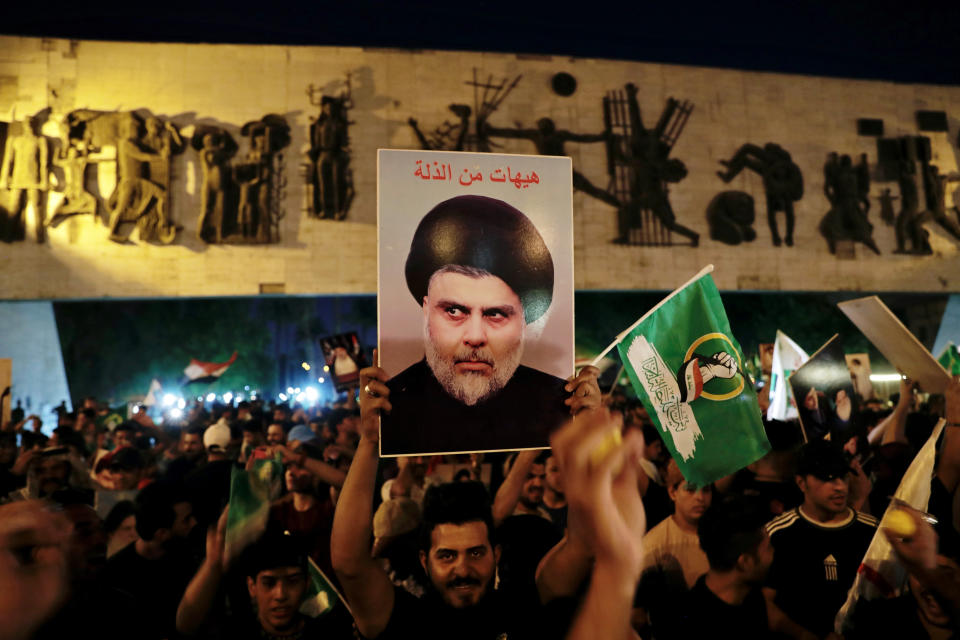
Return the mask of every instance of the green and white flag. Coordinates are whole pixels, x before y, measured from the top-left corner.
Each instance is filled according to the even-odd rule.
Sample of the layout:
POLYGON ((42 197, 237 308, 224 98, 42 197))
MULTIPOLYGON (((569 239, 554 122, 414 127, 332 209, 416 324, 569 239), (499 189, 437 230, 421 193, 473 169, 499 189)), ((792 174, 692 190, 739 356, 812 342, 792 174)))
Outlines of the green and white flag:
POLYGON ((960 375, 960 354, 957 347, 953 342, 949 342, 937 360, 950 375, 960 375))
POLYGON ((769 396, 769 406, 766 414, 767 420, 779 420, 784 421, 798 418, 798 410, 791 386, 787 382, 791 375, 795 371, 808 361, 809 357, 805 351, 784 333, 778 329, 776 335, 772 360, 769 396))
POLYGON ((308 588, 306 597, 300 608, 300 612, 310 617, 318 617, 331 611, 338 605, 347 606, 346 602, 327 577, 311 558, 308 558, 308 588))
POLYGON ((771 449, 763 428, 759 406, 752 382, 744 372, 742 350, 732 334, 718 291, 710 275, 711 264, 682 287, 672 293, 617 338, 616 343, 630 379, 686 480, 697 486, 703 486, 732 473, 763 456, 771 449))
POLYGON ((255 460, 250 471, 232 468, 231 483, 225 542, 225 554, 228 559, 234 559, 248 546, 259 539, 266 530, 271 502, 279 497, 283 472, 282 464, 276 459, 255 460))

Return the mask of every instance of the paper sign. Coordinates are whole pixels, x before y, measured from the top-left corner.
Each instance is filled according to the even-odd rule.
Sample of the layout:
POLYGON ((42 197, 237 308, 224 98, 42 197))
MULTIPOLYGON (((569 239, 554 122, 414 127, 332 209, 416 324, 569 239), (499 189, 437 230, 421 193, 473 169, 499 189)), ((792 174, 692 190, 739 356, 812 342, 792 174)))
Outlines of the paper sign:
POLYGON ((381 456, 548 448, 550 432, 569 417, 561 381, 573 373, 573 281, 572 166, 569 158, 471 153, 380 150, 378 157, 378 330, 380 366, 388 373, 392 411, 381 418, 381 456))
POLYGON ((791 374, 788 381, 792 389, 805 439, 809 441, 822 438, 829 434, 834 442, 843 442, 852 428, 857 410, 853 384, 846 362, 842 344, 838 335, 834 336, 826 343, 798 369, 791 374))
POLYGON ((876 295, 839 303, 838 307, 861 331, 895 368, 918 383, 924 392, 933 393, 942 393, 950 381, 950 376, 930 353, 876 295))

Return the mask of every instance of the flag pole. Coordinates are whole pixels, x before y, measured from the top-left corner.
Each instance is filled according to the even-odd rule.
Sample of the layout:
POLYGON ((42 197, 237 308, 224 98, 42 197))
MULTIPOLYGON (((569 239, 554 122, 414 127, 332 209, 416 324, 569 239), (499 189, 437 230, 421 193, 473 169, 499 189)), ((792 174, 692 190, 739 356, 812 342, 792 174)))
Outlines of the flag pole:
POLYGON ((606 347, 590 364, 595 367, 620 341, 653 313, 681 291, 692 283, 704 276, 712 272, 714 268, 714 264, 708 264, 699 272, 682 285, 673 291, 628 328, 620 333, 611 344, 606 347))
POLYGON ((616 387, 625 370, 625 364, 622 364, 619 370, 617 375, 614 380, 609 391, 608 390, 608 395, 612 394, 612 392, 616 387))

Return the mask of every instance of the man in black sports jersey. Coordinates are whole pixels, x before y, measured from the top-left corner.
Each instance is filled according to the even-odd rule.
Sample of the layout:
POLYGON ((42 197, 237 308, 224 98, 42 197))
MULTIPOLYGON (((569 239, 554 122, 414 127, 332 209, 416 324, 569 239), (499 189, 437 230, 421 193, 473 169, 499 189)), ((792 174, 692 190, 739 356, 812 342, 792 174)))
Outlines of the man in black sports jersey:
POLYGON ((797 466, 796 482, 805 496, 802 506, 784 513, 767 524, 766 529, 775 550, 774 558, 764 591, 766 598, 780 607, 787 618, 779 630, 799 638, 807 631, 821 638, 832 631, 834 617, 843 603, 877 527, 877 519, 848 507, 850 465, 841 448, 826 441, 812 441, 801 449, 797 466))

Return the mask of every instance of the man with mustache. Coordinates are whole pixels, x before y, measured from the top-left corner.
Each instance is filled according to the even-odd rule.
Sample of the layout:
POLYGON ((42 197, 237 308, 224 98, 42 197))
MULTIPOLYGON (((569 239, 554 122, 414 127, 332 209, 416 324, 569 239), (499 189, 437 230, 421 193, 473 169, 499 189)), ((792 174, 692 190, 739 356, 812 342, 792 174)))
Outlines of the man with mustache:
POLYGON ((764 590, 767 600, 777 605, 784 615, 771 620, 771 629, 795 637, 822 637, 832 631, 834 617, 845 601, 863 557, 876 531, 877 519, 848 507, 850 465, 841 448, 829 441, 817 440, 806 444, 800 451, 796 469, 796 481, 805 498, 802 505, 783 514, 767 524, 766 529, 775 550, 774 560, 764 590))
POLYGON ((551 306, 554 283, 554 266, 550 252, 535 226, 523 213, 505 202, 482 196, 458 196, 437 204, 421 221, 413 237, 405 269, 407 287, 423 309, 423 339, 425 358, 389 380, 393 410, 382 419, 382 452, 392 454, 418 454, 520 449, 547 447, 549 433, 569 417, 564 379, 521 365, 528 325, 543 317, 551 306))
MULTIPOLYGON (((393 411, 393 400, 385 372, 377 366, 361 370, 359 383, 369 391, 360 395, 361 419, 358 429, 361 438, 338 501, 331 537, 331 559, 360 634, 366 639, 414 638, 457 638, 484 640, 524 637, 524 631, 537 624, 539 604, 535 590, 524 598, 506 598, 493 586, 501 548, 496 544, 492 512, 485 488, 478 482, 452 483, 429 488, 424 498, 418 555, 428 579, 428 595, 419 600, 393 585, 382 567, 371 554, 372 507, 379 459, 379 416, 393 411)), ((591 367, 573 389, 569 411, 570 415, 600 405, 595 368, 591 367), (592 387, 593 393, 582 393, 585 387, 592 387)), ((561 637, 535 633, 528 637, 561 637)))

